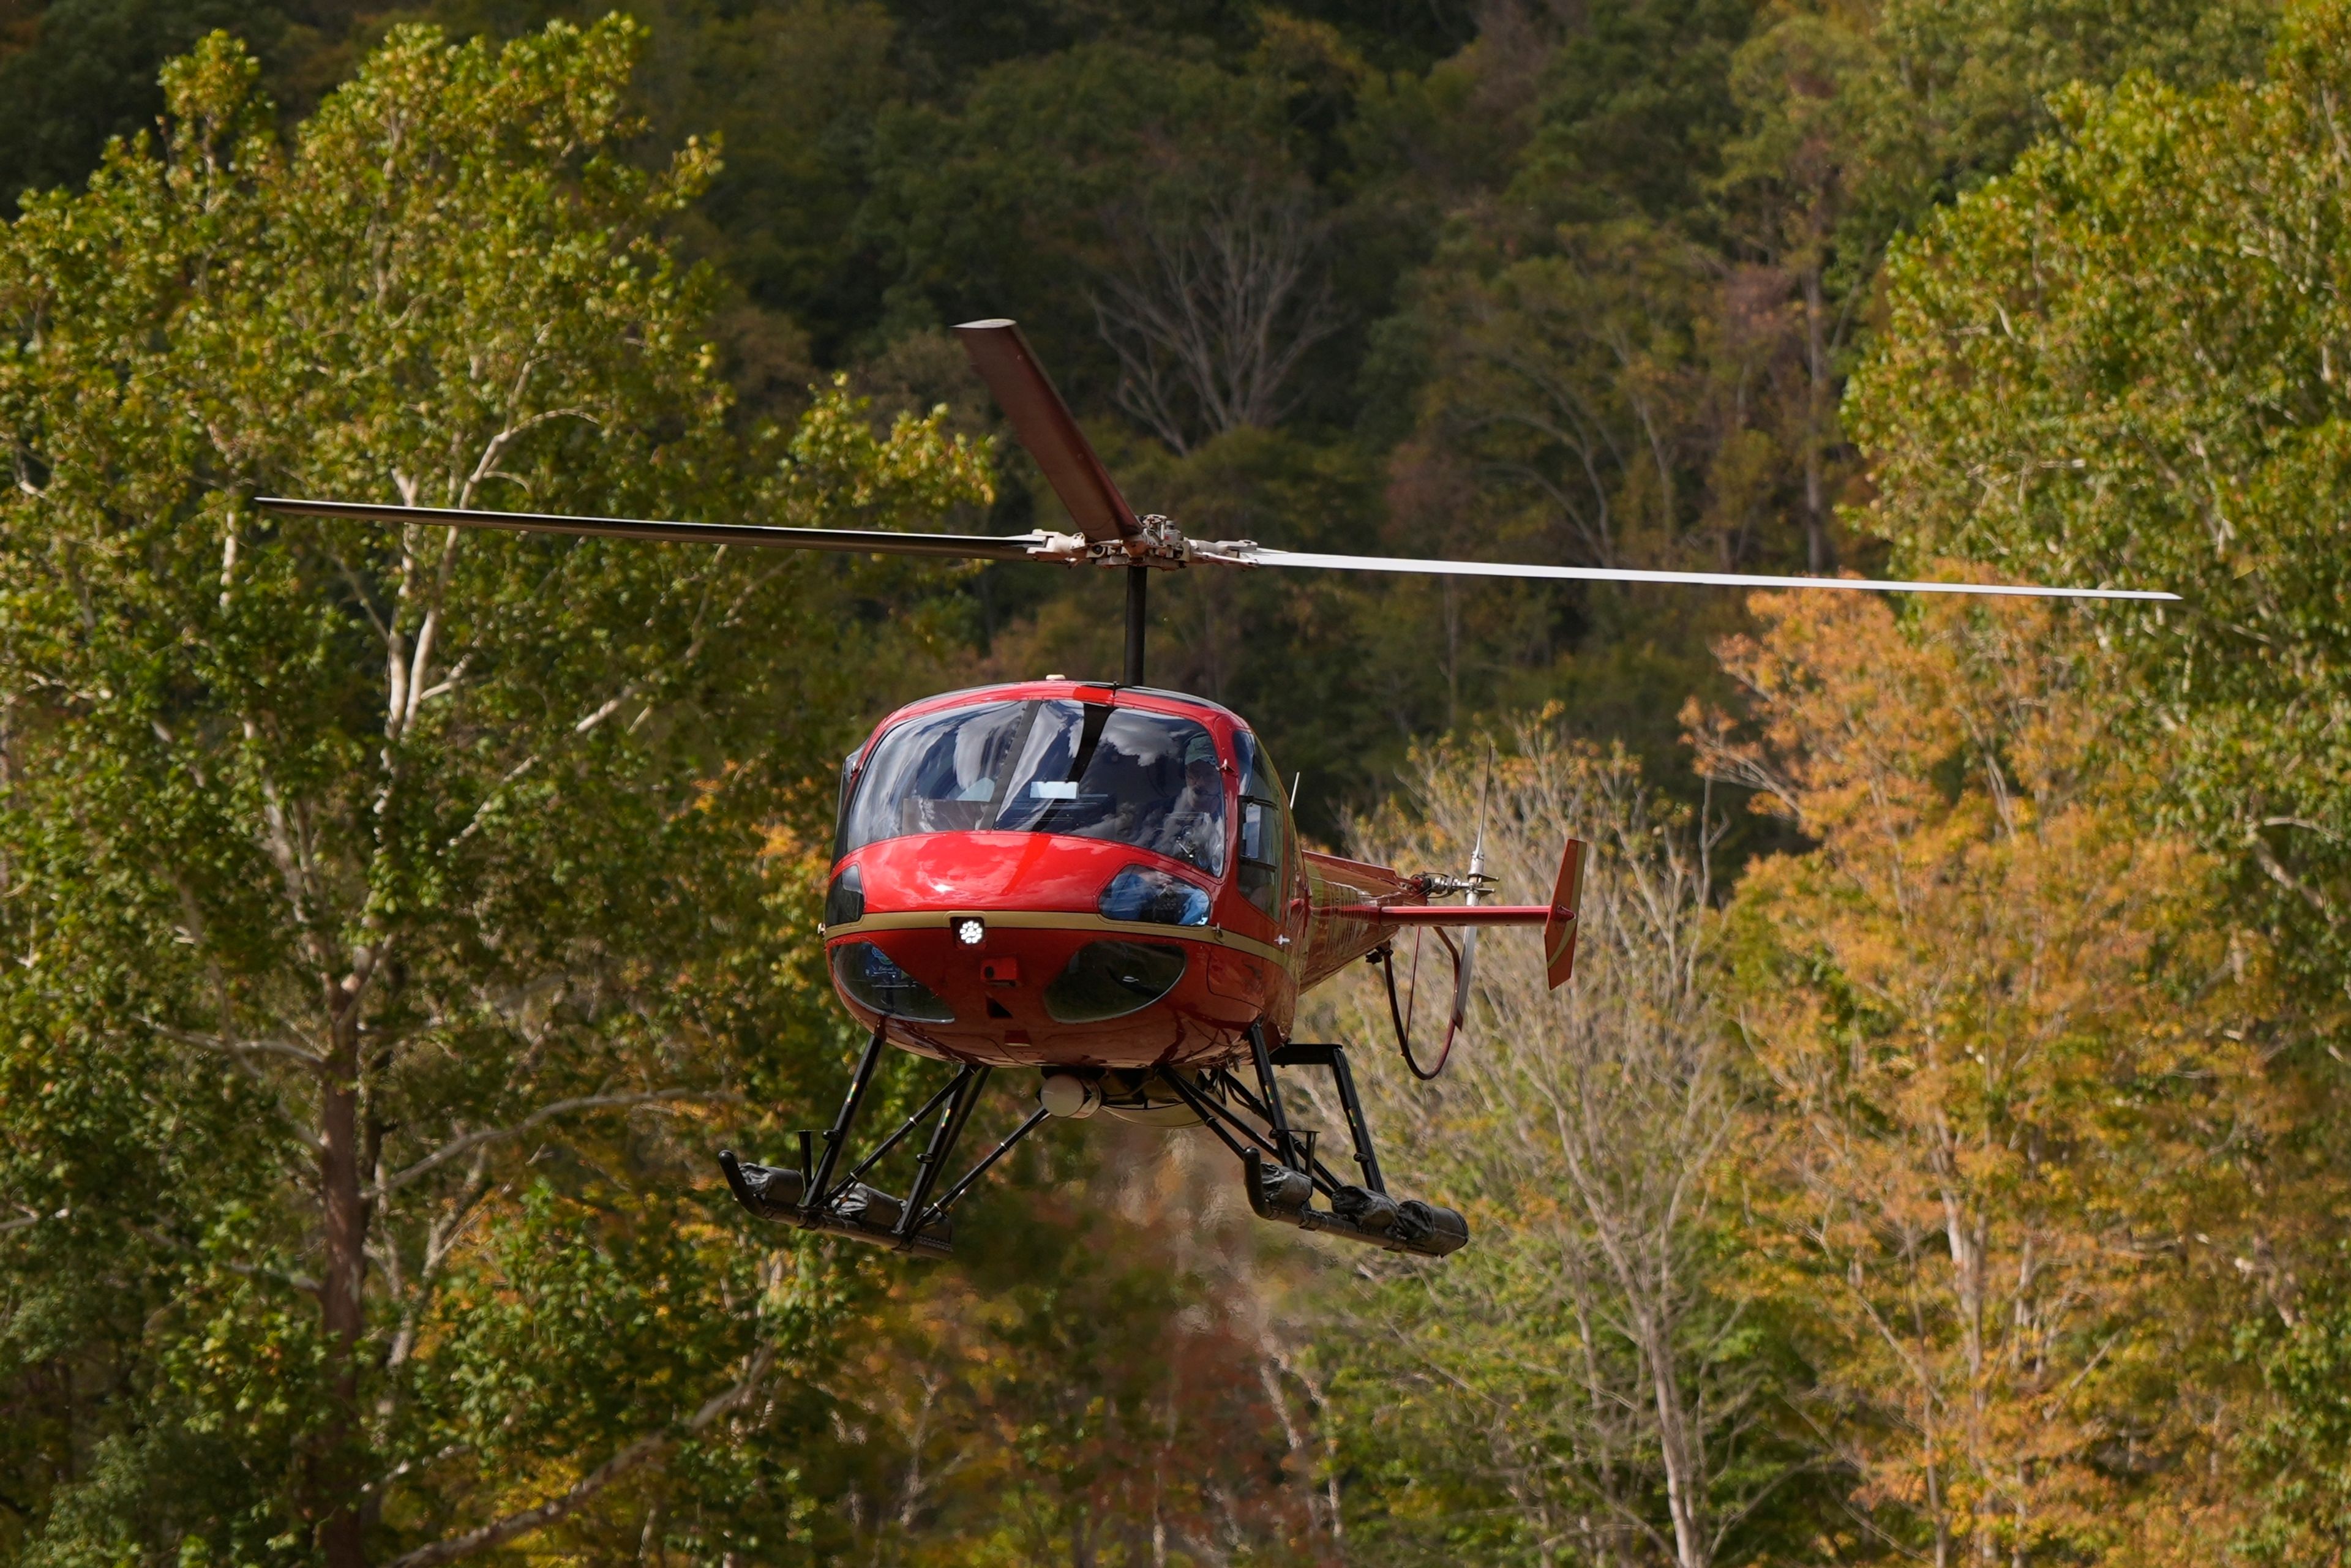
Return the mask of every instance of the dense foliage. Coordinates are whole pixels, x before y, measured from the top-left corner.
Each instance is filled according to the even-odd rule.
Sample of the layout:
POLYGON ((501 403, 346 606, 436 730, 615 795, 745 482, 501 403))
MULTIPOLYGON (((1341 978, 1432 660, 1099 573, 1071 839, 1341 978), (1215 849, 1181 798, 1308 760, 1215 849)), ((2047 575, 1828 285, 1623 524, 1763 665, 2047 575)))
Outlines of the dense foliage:
MULTIPOLYGON (((917 517, 987 492, 976 454, 914 419, 880 436, 840 393, 820 397, 789 437, 734 442, 695 328, 707 298, 658 235, 705 177, 700 151, 651 174, 613 155, 634 34, 620 22, 492 48, 403 30, 282 148, 244 54, 218 37, 170 69, 170 143, 117 147, 85 193, 37 199, 0 250, 0 402, 20 485, 0 507, 0 713, 5 713, 5 1186, 12 1207, 6 1490, 41 1497, 32 1555, 63 1562, 172 1552, 355 1563, 498 1525, 546 1467, 640 1466, 763 1394, 768 1368, 823 1356, 831 1270, 737 1244, 708 1218, 675 1124, 714 1128, 814 1090, 793 1038, 829 1038, 799 993, 789 862, 769 841, 822 803, 820 768, 855 705, 856 635, 831 623, 838 572, 721 553, 684 562, 436 529, 403 533, 256 518, 246 498, 283 489, 685 509, 758 507, 817 521, 917 517), (538 1127, 577 1123, 560 1160, 524 1141, 538 1127)), ((750 1452, 728 1447, 674 1469, 684 1497, 724 1500, 726 1542, 806 1533, 750 1452)), ((820 1416, 786 1400, 765 1418, 791 1427, 820 1416)))
MULTIPOLYGON (((724 156, 680 232, 727 289, 712 327, 745 416, 789 418, 830 370, 899 408, 948 401, 969 431, 993 429, 992 413, 941 329, 976 316, 1019 317, 1140 502, 1208 537, 1255 537, 1296 548, 1780 569, 1869 557, 1836 517, 1857 472, 1836 408, 1886 245, 1935 203, 1991 175, 2051 125, 2048 92, 2139 68, 2194 87, 2260 67, 2270 1, 1761 6, 1750 0, 1608 0, 1593 5, 1311 3, 1274 9, 1210 0, 1032 0, 980 7, 924 0, 639 0, 650 40, 633 90, 653 150, 715 137, 724 156)), ((1585 734, 1625 738, 1678 791, 1674 712, 1690 689, 1720 690, 1705 643, 1736 623, 1735 604, 1672 594, 1523 592, 1506 585, 1259 579, 1160 594, 1157 679, 1231 701, 1282 734, 1308 818, 1324 831, 1381 793, 1415 737, 1563 696, 1585 734)), ((116 0, 57 0, 28 26, 0 107, 0 192, 69 179, 96 162, 100 133, 152 123, 152 62, 195 34, 99 19, 116 0)), ((958 594, 966 637, 985 669, 1102 668, 1118 653, 1101 583, 995 569, 958 594)), ((251 38, 280 101, 308 105, 390 19, 316 1, 210 19, 251 38)), ((507 36, 601 9, 545 0, 439 0, 430 13, 455 35, 507 36)), ((990 526, 1023 528, 1053 504, 1016 459, 990 526)))
MULTIPOLYGON (((0 1555, 26 1563, 585 1562, 1569 1563, 2333 1562, 2351 1544, 2351 1272, 2341 1003, 2351 982, 2339 528, 2351 9, 2341 0, 1596 0, 1586 5, 1106 0, 640 0, 609 19, 546 0, 445 0, 396 16, 315 0, 55 0, 0 16, 0 430, 14 482, 0 502, 0 1555), (292 488, 436 502, 1014 530, 1054 517, 943 327, 1019 317, 1134 498, 1201 535, 1413 555, 2130 581, 2188 595, 2161 611, 1928 604, 1253 575, 1158 594, 1154 679, 1230 702, 1302 776, 1309 829, 1406 864, 1457 867, 1483 824, 1508 889, 1532 893, 1571 830, 1595 844, 1581 977, 1552 994, 1524 948, 1488 939, 1468 1040, 1434 1088, 1362 1053, 1394 1176, 1469 1212, 1473 1249, 1434 1268, 1267 1238, 1197 1139, 1095 1124, 1024 1152, 947 1270, 753 1233, 711 1179, 714 1146, 771 1147, 838 1092, 844 1040, 811 949, 832 757, 909 690, 1111 661, 1108 596, 1083 574, 936 570, 269 519, 250 498, 292 488)), ((1387 1001, 1356 977, 1309 1020, 1376 1048, 1387 1001)))

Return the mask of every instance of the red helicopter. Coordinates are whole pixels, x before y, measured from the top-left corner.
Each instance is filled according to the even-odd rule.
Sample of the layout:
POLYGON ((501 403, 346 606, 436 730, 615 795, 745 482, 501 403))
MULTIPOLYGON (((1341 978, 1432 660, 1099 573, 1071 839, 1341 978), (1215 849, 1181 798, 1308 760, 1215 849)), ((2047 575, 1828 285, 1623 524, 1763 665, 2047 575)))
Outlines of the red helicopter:
POLYGON ((1343 1046, 1292 1039, 1299 994, 1365 956, 1381 965, 1406 1064, 1422 1078, 1395 983, 1394 939, 1413 927, 1437 927, 1456 960, 1445 1051, 1466 1010, 1478 930, 1489 925, 1540 926, 1552 986, 1573 973, 1583 845, 1570 838, 1547 903, 1492 904, 1479 845, 1463 875, 1402 872, 1304 849, 1274 762, 1244 719, 1216 703, 1145 685, 1144 634, 1149 576, 1160 570, 1290 567, 1520 578, 2134 600, 2175 600, 2153 591, 1659 571, 1312 554, 1186 537, 1169 519, 1130 507, 1012 321, 987 319, 954 329, 1076 528, 993 538, 571 517, 268 497, 254 504, 269 512, 699 543, 1106 566, 1125 574, 1125 664, 1120 682, 1048 678, 931 696, 891 713, 845 763, 822 932, 835 989, 868 1037, 831 1127, 799 1134, 796 1162, 774 1166, 717 1155, 733 1194, 755 1216, 917 1254, 952 1254, 951 1209, 1007 1153, 1050 1117, 1112 1116, 1207 1128, 1241 1160, 1251 1208, 1262 1218, 1402 1252, 1439 1258, 1467 1243, 1467 1220, 1454 1208, 1388 1194, 1343 1046), (955 1066, 946 1082, 861 1158, 850 1149, 885 1044, 955 1066), (940 1179, 993 1071, 1005 1067, 1040 1073, 1034 1111, 943 1190, 940 1179), (1282 1067, 1327 1069, 1342 1107, 1356 1179, 1344 1179, 1289 1116, 1279 1079, 1282 1067), (868 1183, 882 1159, 924 1134, 904 1197, 868 1183))

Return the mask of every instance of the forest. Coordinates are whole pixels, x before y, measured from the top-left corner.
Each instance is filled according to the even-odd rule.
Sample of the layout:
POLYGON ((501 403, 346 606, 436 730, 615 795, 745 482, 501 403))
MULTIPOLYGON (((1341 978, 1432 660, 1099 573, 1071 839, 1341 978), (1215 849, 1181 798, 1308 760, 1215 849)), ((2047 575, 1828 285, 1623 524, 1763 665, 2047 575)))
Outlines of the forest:
MULTIPOLYGON (((34 1568, 493 1563, 1239 1565, 2328 1564, 2351 1553, 2351 0, 0 0, 0 1563, 34 1568), (701 550, 266 517, 256 495, 1006 535, 1063 518, 946 329, 1018 318, 1130 497, 1197 536, 1377 556, 2166 588, 2179 604, 2107 604, 1305 573, 1174 574, 1154 596, 1154 678, 1242 713, 1297 781, 1300 827, 1322 849, 1455 870, 1482 831, 1506 898, 1539 899, 1567 835, 1592 845, 1577 979, 1552 992, 1532 943, 1489 937, 1464 1038, 1434 1083, 1406 1072, 1371 971, 1314 994, 1301 1029, 1352 1042, 1392 1176, 1468 1214, 1473 1243, 1443 1261, 1349 1249, 1257 1221, 1228 1155, 1196 1134, 1097 1121, 1050 1126, 958 1215, 960 1257, 941 1265, 751 1222, 726 1195, 715 1150, 782 1151, 839 1103, 856 1048, 819 942, 841 759, 898 702, 951 686, 1117 666, 1117 592, 1099 573, 701 550)), ((929 1090, 903 1058, 874 1091, 902 1113, 929 1090)))

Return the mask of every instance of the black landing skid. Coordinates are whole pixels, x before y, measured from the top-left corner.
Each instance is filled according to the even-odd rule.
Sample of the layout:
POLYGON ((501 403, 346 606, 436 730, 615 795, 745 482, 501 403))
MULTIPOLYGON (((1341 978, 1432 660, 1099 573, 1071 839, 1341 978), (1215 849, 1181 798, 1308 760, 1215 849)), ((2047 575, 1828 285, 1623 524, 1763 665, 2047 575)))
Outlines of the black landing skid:
POLYGON ((1241 1160, 1251 1208, 1262 1218, 1397 1251, 1435 1258, 1448 1255, 1467 1243, 1465 1218, 1451 1208, 1415 1199, 1396 1200, 1386 1190, 1343 1047, 1337 1044, 1290 1043, 1270 1051, 1262 1027, 1251 1026, 1250 1039, 1255 1092, 1228 1068, 1210 1069, 1190 1081, 1174 1071, 1162 1075, 1203 1122, 1241 1160), (1344 1183, 1314 1154, 1318 1132, 1293 1127, 1286 1114, 1276 1074, 1279 1066, 1323 1066, 1332 1071, 1362 1183, 1344 1183), (1328 1207, 1313 1207, 1318 1195, 1327 1200, 1328 1207))
POLYGON ((719 1163, 736 1199, 757 1217, 902 1251, 942 1258, 953 1256, 950 1209, 1012 1148, 1048 1117, 1040 1106, 942 1194, 933 1197, 937 1181, 990 1075, 991 1068, 968 1063, 872 1152, 835 1180, 846 1144, 880 1058, 884 1038, 876 1030, 862 1052, 844 1103, 818 1151, 811 1131, 800 1131, 798 1167, 740 1163, 731 1150, 721 1150, 719 1163), (865 1184, 862 1178, 911 1134, 927 1124, 932 1129, 911 1188, 903 1198, 865 1184))
MULTIPOLYGON (((1155 1074, 1242 1161, 1250 1207, 1261 1218, 1395 1251, 1442 1258, 1468 1240, 1467 1220, 1455 1209, 1388 1195, 1343 1046, 1295 1043, 1270 1050, 1260 1027, 1249 1034, 1255 1090, 1228 1068, 1155 1074), (1343 1182, 1314 1154, 1318 1133, 1290 1124, 1275 1074, 1279 1066, 1322 1066, 1332 1071, 1362 1181, 1343 1182)), ((937 1182, 991 1074, 987 1066, 966 1065, 892 1134, 838 1178, 845 1147, 869 1089, 884 1042, 877 1030, 864 1049, 841 1111, 818 1148, 815 1132, 801 1131, 796 1167, 740 1163, 732 1151, 721 1151, 718 1161, 736 1198, 756 1217, 901 1251, 944 1258, 953 1255, 950 1209, 1011 1149, 1049 1117, 1041 1104, 936 1197, 937 1182), (931 1129, 910 1190, 901 1198, 862 1179, 886 1155, 926 1124, 931 1129)))

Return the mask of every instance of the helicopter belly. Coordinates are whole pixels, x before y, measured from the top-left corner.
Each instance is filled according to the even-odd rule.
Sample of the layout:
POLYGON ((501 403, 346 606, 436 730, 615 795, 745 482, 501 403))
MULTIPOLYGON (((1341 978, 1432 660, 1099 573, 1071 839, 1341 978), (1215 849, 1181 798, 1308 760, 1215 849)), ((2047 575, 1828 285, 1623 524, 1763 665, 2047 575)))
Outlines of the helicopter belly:
POLYGON ((1249 952, 1227 933, 1110 920, 1070 912, 992 910, 949 915, 874 916, 828 932, 828 953, 836 990, 859 1023, 922 1055, 998 1065, 1134 1068, 1176 1064, 1207 1067, 1246 1051, 1246 1030, 1283 996, 1280 959, 1249 952))

